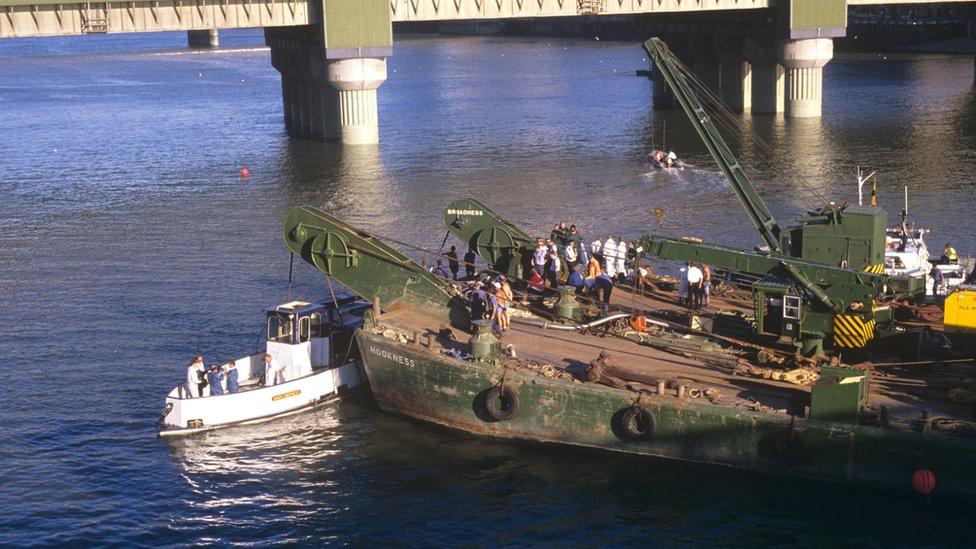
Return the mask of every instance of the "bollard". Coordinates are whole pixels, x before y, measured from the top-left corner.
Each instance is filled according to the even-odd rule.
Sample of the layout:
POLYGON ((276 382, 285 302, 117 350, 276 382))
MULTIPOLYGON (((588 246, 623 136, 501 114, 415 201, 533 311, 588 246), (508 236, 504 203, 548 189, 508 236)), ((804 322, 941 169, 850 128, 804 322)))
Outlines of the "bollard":
POLYGON ((430 350, 434 350, 436 341, 435 336, 436 335, 430 334, 432 335, 428 335, 427 342, 427 349, 430 350))
POLYGON ((381 308, 380 299, 378 296, 374 296, 372 300, 372 314, 374 319, 378 319, 381 314, 381 308))
POLYGON ((880 427, 883 429, 888 427, 889 423, 889 413, 888 409, 886 405, 882 404, 879 410, 879 415, 880 427))
POLYGON ((677 398, 682 400, 685 396, 686 392, 686 386, 682 385, 679 385, 677 391, 677 398))
POLYGON ((657 392, 659 395, 663 395, 665 391, 666 387, 666 382, 663 380, 659 380, 657 383, 657 392))
POLYGON ((414 344, 419 345, 417 346, 422 346, 421 338, 421 334, 420 331, 414 331, 414 335, 413 340, 414 344))

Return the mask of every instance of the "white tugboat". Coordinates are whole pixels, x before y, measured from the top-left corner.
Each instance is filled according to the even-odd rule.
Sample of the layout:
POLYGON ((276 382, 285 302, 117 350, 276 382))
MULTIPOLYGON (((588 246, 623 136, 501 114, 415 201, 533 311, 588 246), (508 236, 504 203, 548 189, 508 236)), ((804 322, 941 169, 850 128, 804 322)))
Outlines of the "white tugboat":
MULTIPOLYGON (((914 277, 925 280, 926 296, 946 296, 967 279, 968 271, 966 265, 958 262, 943 261, 940 256, 932 257, 923 236, 930 231, 923 228, 917 228, 908 224, 908 190, 907 185, 904 189, 904 202, 901 214, 901 225, 886 228, 886 245, 884 263, 885 274, 914 277), (934 268, 941 273, 941 282, 937 282, 931 275, 934 268)), ((863 186, 874 177, 875 171, 864 177, 858 167, 858 203, 863 204, 863 186)), ((872 205, 874 205, 876 190, 872 190, 872 205)))
POLYGON ((362 324, 363 311, 369 308, 369 303, 350 298, 334 302, 312 303, 294 300, 266 312, 266 351, 221 363, 220 374, 228 374, 231 363, 236 371, 239 390, 228 392, 228 375, 218 375, 222 390, 211 392, 209 386, 201 388, 187 380, 173 388, 166 397, 164 411, 158 423, 160 436, 184 435, 223 427, 260 422, 299 412, 322 403, 334 400, 366 385, 365 378, 353 337, 354 331, 362 324), (278 374, 266 383, 265 355, 270 355, 278 374))

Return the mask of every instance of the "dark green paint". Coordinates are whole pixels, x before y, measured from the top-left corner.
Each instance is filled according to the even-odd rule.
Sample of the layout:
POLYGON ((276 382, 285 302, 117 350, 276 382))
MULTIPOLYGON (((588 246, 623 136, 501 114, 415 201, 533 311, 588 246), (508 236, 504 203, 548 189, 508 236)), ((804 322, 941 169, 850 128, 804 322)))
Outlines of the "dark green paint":
POLYGON ((291 209, 285 219, 283 229, 285 243, 291 251, 327 275, 331 276, 360 296, 369 300, 378 297, 384 310, 401 301, 418 306, 435 317, 447 321, 456 326, 467 327, 467 311, 453 286, 428 272, 414 261, 367 233, 358 230, 314 207, 304 206, 291 209))
POLYGON ((879 484, 910 490, 912 474, 923 465, 936 473, 941 491, 976 495, 976 469, 971 464, 976 455, 975 442, 930 432, 912 432, 788 417, 781 414, 756 412, 679 399, 674 394, 641 396, 641 404, 654 413, 657 429, 647 440, 626 440, 614 432, 613 417, 634 403, 636 393, 593 384, 562 381, 488 363, 458 360, 414 346, 400 344, 368 332, 368 328, 356 334, 375 400, 385 410, 472 434, 496 438, 560 444, 758 470, 792 476, 879 484), (511 420, 496 423, 483 416, 481 408, 485 391, 501 383, 517 391, 520 403, 517 415, 511 420), (403 356, 409 366, 383 356, 403 356), (795 451, 795 456, 786 455, 777 448, 795 451))

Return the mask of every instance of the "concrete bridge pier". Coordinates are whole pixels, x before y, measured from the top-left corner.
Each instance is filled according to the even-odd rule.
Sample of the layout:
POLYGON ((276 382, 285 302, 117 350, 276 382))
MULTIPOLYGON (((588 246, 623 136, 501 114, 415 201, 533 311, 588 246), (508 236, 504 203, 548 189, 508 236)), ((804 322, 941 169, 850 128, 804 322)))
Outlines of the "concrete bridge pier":
MULTIPOLYGON (((372 51, 368 48, 359 48, 365 55, 361 57, 330 57, 330 52, 314 44, 297 40, 294 34, 280 32, 276 29, 266 29, 266 41, 271 49, 273 66, 281 73, 283 108, 286 129, 291 136, 315 140, 340 142, 349 145, 378 143, 377 89, 386 79, 386 57, 390 48, 372 51)), ((353 52, 339 51, 338 55, 347 55, 353 52)))
POLYGON ((687 48, 692 70, 697 79, 708 88, 711 93, 720 96, 720 90, 722 86, 720 63, 713 53, 712 41, 711 36, 691 34, 687 36, 687 48))
POLYGON ((747 38, 743 44, 745 58, 750 62, 752 79, 751 86, 751 111, 756 114, 776 114, 784 112, 785 106, 785 70, 779 63, 774 41, 751 38, 747 38))
POLYGON ((209 29, 207 30, 193 30, 187 31, 188 46, 196 48, 215 48, 219 46, 219 37, 217 29, 209 29))
POLYGON ((780 62, 786 70, 785 79, 786 96, 785 101, 785 115, 790 118, 801 118, 820 117, 822 113, 823 68, 833 56, 833 43, 831 39, 823 38, 783 40, 779 43, 780 62))
POLYGON ((743 39, 738 37, 715 36, 713 40, 714 53, 719 62, 720 99, 732 110, 738 112, 743 112, 751 109, 752 95, 752 74, 751 65, 746 59, 743 52, 743 39))
POLYGON ((306 25, 265 28, 265 42, 270 47, 272 64, 281 74, 284 123, 289 136, 354 145, 379 143, 377 90, 387 77, 386 58, 392 54, 392 30, 388 0, 321 0, 312 6, 315 11, 312 18, 322 22, 306 25))

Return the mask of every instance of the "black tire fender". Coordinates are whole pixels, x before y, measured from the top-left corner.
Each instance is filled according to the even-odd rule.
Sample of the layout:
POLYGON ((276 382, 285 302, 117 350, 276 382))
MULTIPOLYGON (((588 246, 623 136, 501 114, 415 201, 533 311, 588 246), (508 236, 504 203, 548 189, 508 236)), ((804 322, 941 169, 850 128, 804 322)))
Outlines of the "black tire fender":
POLYGON ((498 385, 490 389, 485 396, 485 410, 492 419, 496 421, 505 421, 514 418, 517 414, 519 407, 519 399, 517 391, 510 387, 498 385))
POLYGON ((620 430, 625 437, 634 440, 640 440, 650 438, 656 430, 656 419, 652 411, 640 405, 635 405, 620 412, 620 430))

